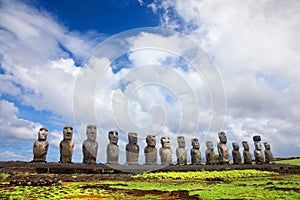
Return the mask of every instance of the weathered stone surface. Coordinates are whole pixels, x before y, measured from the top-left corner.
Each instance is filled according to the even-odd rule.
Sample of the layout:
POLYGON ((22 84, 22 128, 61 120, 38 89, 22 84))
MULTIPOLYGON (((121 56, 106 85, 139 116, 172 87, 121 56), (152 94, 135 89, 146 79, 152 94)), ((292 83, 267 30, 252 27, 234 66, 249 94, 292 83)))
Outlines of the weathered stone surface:
POLYGON ((170 138, 168 137, 161 137, 161 144, 162 146, 159 151, 160 156, 161 160, 161 164, 163 165, 167 165, 172 164, 172 156, 171 145, 170 138))
POLYGON ((179 136, 177 137, 178 147, 176 148, 177 164, 180 165, 186 165, 187 163, 187 152, 185 148, 186 145, 184 136, 179 136))
POLYGON ((117 143, 118 143, 118 132, 116 131, 110 131, 109 134, 109 139, 110 143, 107 146, 107 163, 110 164, 118 164, 119 154, 119 147, 117 143))
POLYGON ((74 144, 72 140, 73 132, 73 127, 69 126, 65 126, 63 130, 63 139, 60 143, 60 162, 63 163, 68 163, 72 162, 72 156, 74 148, 74 144))
POLYGON ((229 164, 229 152, 228 148, 226 144, 227 142, 227 138, 225 134, 225 132, 219 132, 218 134, 220 141, 217 146, 219 155, 219 163, 222 164, 229 164))
POLYGON ((265 162, 268 164, 274 164, 273 157, 271 150, 270 144, 266 142, 264 143, 265 149, 264 153, 265 155, 265 162))
POLYGON ((46 162, 46 157, 48 150, 49 145, 48 141, 46 141, 48 133, 48 129, 44 127, 43 127, 39 129, 38 136, 38 140, 34 142, 33 147, 33 153, 34 155, 33 162, 46 162))
POLYGON ((190 151, 191 159, 193 165, 200 165, 201 163, 201 156, 200 147, 199 140, 197 138, 193 138, 192 140, 191 138, 192 146, 192 147, 190 151))
POLYGON ((249 145, 247 141, 243 141, 242 143, 244 150, 243 149, 244 164, 250 164, 251 166, 252 162, 252 159, 251 154, 249 150, 249 145))
POLYGON ((134 165, 138 164, 139 150, 139 145, 137 143, 138 138, 137 137, 137 133, 131 132, 128 133, 128 138, 129 142, 126 146, 126 164, 129 165, 134 165))
MULTIPOLYGON (((36 180, 39 178, 47 179, 43 176, 48 176, 52 179, 54 174, 59 174, 59 179, 66 182, 71 181, 92 181, 116 179, 121 179, 123 174, 127 177, 131 177, 133 174, 128 174, 126 169, 130 168, 133 171, 130 173, 140 173, 152 171, 199 171, 230 170, 253 169, 268 171, 272 171, 282 173, 289 173, 300 174, 300 166, 283 164, 275 164, 271 165, 267 164, 259 165, 225 165, 227 166, 219 165, 169 165, 163 168, 159 167, 153 168, 150 164, 149 166, 139 165, 131 165, 127 166, 123 165, 117 165, 118 169, 112 168, 107 165, 101 163, 88 165, 81 163, 55 163, 51 162, 43 163, 32 162, 12 161, 0 161, 0 173, 8 173, 10 174, 5 181, 16 180, 23 176, 25 172, 28 174, 32 174, 32 181, 36 180), (74 174, 76 174, 77 178, 74 178, 74 174), (121 173, 126 171, 126 174, 121 173)), ((293 157, 296 159, 300 157, 293 157)))
POLYGON ((232 149, 233 164, 241 164, 241 155, 239 149, 239 144, 237 142, 233 142, 232 144, 233 150, 232 149))
POLYGON ((255 147, 254 153, 255 159, 256 164, 264 164, 264 157, 262 153, 262 150, 260 141, 260 139, 261 141, 260 136, 254 136, 253 139, 255 147))
POLYGON ((215 163, 215 156, 213 143, 212 141, 208 141, 207 140, 206 145, 207 148, 205 152, 206 158, 206 165, 214 165, 215 163))
POLYGON ((147 165, 150 165, 157 164, 157 156, 156 141, 156 137, 153 135, 149 135, 146 137, 146 141, 147 145, 144 149, 145 160, 145 164, 147 165))
POLYGON ((96 162, 97 155, 98 151, 98 142, 96 141, 97 135, 97 127, 94 125, 88 125, 86 129, 87 140, 84 141, 82 145, 83 159, 83 163, 90 164, 95 164, 96 162))

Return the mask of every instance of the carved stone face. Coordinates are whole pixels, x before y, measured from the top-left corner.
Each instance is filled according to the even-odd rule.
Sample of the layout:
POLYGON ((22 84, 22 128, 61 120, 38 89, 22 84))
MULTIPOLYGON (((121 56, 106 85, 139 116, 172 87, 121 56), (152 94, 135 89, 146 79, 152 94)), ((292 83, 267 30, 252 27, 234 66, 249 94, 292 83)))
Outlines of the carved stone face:
POLYGON ((191 138, 192 145, 194 149, 200 149, 200 147, 199 140, 197 138, 193 138, 192 140, 191 138))
POLYGON ((221 143, 226 144, 227 142, 227 138, 225 134, 225 132, 219 132, 218 135, 221 143))
POLYGON ((171 142, 169 137, 161 137, 161 141, 162 147, 166 148, 170 148, 171 146, 171 142))
POLYGON ((207 141, 206 144, 207 149, 212 150, 213 150, 214 146, 213 148, 213 142, 211 141, 207 141))
POLYGON ((109 139, 111 143, 116 144, 118 143, 118 132, 116 131, 110 131, 109 134, 109 139))
POLYGON ((153 135, 148 135, 146 138, 146 142, 148 146, 156 146, 156 137, 153 135))
POLYGON ((72 140, 73 132, 73 127, 69 126, 65 126, 63 130, 64 141, 65 140, 72 140))
POLYGON ((48 133, 48 129, 43 127, 39 129, 38 136, 38 140, 41 141, 45 141, 47 138, 48 133))
POLYGON ((242 144, 245 150, 249 150, 249 145, 247 141, 243 141, 242 144))
POLYGON ((232 143, 233 149, 238 151, 239 149, 239 144, 236 142, 234 142, 232 143))
POLYGON ((97 136, 97 127, 94 125, 88 125, 86 130, 87 138, 88 140, 95 141, 97 136))
POLYGON ((261 150, 261 146, 260 142, 255 142, 255 149, 260 151, 261 150))
POLYGON ((185 146, 186 145, 184 136, 178 136, 177 139, 178 145, 180 148, 184 148, 185 146))
POLYGON ((265 142, 264 145, 266 150, 270 150, 271 148, 269 143, 265 142))
POLYGON ((137 133, 131 132, 129 132, 128 135, 129 144, 137 144, 137 133))

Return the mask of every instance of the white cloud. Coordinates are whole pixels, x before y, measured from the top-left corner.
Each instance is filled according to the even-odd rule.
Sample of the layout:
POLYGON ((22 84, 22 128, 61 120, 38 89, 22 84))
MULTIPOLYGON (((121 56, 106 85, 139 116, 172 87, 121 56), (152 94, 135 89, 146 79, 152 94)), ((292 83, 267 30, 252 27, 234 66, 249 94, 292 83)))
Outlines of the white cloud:
POLYGON ((0 155, 2 161, 6 161, 19 160, 24 161, 24 159, 27 159, 25 158, 27 157, 22 154, 17 154, 13 152, 9 151, 3 151, 5 152, 1 152, 0 155))
POLYGON ((235 135, 227 136, 240 139, 246 136, 251 140, 250 135, 259 134, 266 140, 275 146, 273 150, 276 156, 298 154, 299 144, 297 133, 299 129, 299 88, 300 82, 298 77, 300 72, 297 67, 300 63, 300 53, 299 48, 300 40, 298 36, 300 32, 300 3, 296 1, 272 1, 268 0, 256 2, 235 0, 236 1, 201 1, 193 0, 188 2, 178 1, 172 1, 156 2, 156 6, 168 17, 162 19, 162 25, 173 28, 174 24, 205 48, 219 68, 224 83, 227 99, 227 114, 224 129, 235 135), (289 148, 285 149, 287 144, 289 148), (250 119, 251 123, 246 120, 250 119))

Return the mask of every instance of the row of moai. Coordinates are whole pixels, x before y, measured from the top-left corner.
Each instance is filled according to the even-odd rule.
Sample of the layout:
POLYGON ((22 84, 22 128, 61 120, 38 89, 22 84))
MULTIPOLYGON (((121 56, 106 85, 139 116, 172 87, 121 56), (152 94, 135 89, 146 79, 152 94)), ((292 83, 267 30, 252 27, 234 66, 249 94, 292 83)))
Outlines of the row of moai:
MULTIPOLYGON (((88 125, 86 129, 87 139, 82 143, 83 163, 91 164, 95 164, 98 151, 98 144, 96 140, 97 136, 97 127, 94 125, 88 125)), ((70 125, 63 128, 63 139, 60 143, 60 163, 71 163, 74 146, 72 139, 73 135, 73 129, 70 125)), ((34 142, 33 149, 34 157, 32 162, 46 162, 46 157, 49 145, 47 141, 48 129, 46 128, 40 128, 38 135, 38 140, 34 142)), ((137 133, 129 132, 128 137, 129 142, 126 146, 126 165, 137 165, 138 163, 139 153, 140 149, 137 143, 138 138, 137 133)), ((254 154, 256 164, 273 164, 273 156, 268 143, 264 143, 265 148, 264 155, 263 154, 260 142, 261 140, 260 136, 254 136, 253 139, 255 147, 254 154)), ((117 131, 111 131, 108 133, 109 143, 107 146, 107 164, 118 164, 119 156, 119 150, 118 141, 119 137, 117 131)), ((145 165, 150 165, 157 164, 157 159, 156 136, 152 135, 147 135, 146 140, 147 145, 144 149, 145 161, 145 165)), ((159 151, 162 166, 172 164, 172 159, 171 142, 169 137, 161 137, 160 141, 162 146, 159 151)), ((229 151, 227 145, 227 138, 224 132, 218 132, 219 140, 220 140, 217 146, 219 158, 219 164, 229 164, 229 151)), ((187 165, 187 157, 186 144, 184 136, 177 136, 178 147, 176 148, 177 164, 180 165, 187 165)), ((190 150, 191 162, 194 165, 202 165, 201 158, 200 144, 197 138, 191 139, 192 147, 190 150)), ((207 141, 206 144, 207 149, 205 151, 206 165, 214 165, 216 163, 213 141, 207 141)), ((239 149, 239 145, 236 141, 232 143, 233 148, 232 152, 233 164, 242 164, 242 158, 239 149)), ((251 164, 252 162, 251 154, 249 150, 249 145, 247 141, 242 141, 243 149, 244 164, 251 164)))

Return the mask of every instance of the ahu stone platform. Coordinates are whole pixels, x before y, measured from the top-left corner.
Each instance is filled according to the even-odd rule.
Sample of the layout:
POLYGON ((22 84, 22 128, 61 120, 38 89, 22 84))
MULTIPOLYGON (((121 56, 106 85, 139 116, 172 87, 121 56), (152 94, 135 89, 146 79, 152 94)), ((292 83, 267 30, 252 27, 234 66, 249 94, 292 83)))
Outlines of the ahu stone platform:
POLYGON ((254 169, 268 171, 272 171, 280 173, 295 174, 300 174, 300 166, 291 165, 283 164, 274 164, 252 165, 164 165, 166 166, 158 165, 125 165, 99 164, 66 163, 43 163, 33 162, 11 161, 7 162, 0 162, 0 173, 21 173, 19 172, 27 173, 50 174, 101 174, 105 175, 122 174, 133 174, 146 172, 165 171, 183 171, 181 172, 190 171, 216 171, 233 170, 254 169))

